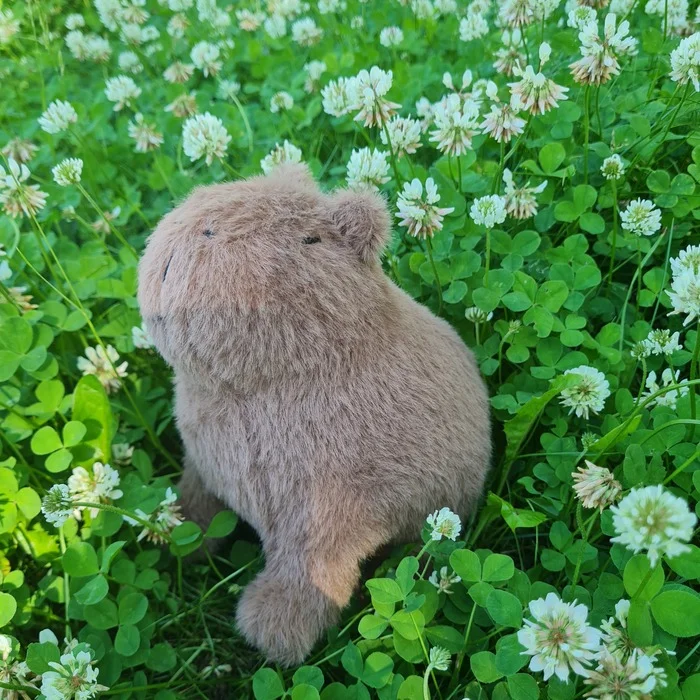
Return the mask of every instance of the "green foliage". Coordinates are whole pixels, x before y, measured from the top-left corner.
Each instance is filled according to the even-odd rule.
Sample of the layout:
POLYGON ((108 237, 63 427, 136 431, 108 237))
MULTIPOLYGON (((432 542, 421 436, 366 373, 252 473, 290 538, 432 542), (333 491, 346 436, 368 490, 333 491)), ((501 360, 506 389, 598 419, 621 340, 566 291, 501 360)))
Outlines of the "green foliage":
POLYGON ((428 123, 415 154, 389 154, 377 128, 325 112, 320 87, 374 65, 393 72, 388 99, 402 103, 401 116, 417 116, 416 102, 424 95, 433 105, 450 91, 441 81, 448 70, 458 92, 464 67, 498 87, 498 101, 482 82, 463 85, 461 99, 481 99, 479 125, 491 107, 509 103, 511 81, 493 68, 502 38, 505 3, 491 3, 488 34, 468 42, 458 39, 465 9, 417 18, 429 3, 347 1, 324 15, 316 2, 306 12, 324 32, 317 44, 299 45, 289 19, 284 37, 239 28, 238 9, 258 10, 274 3, 218 3, 231 24, 218 30, 198 12, 212 3, 128 2, 126 27, 118 27, 87 2, 6 2, 0 16, 0 66, 2 73, 0 260, 0 678, 9 691, 40 697, 41 680, 69 655, 88 654, 103 691, 120 698, 171 700, 216 696, 265 700, 461 700, 575 700, 589 691, 581 675, 571 672, 568 683, 534 669, 519 637, 549 594, 587 608, 587 623, 598 629, 611 626, 666 674, 652 694, 662 700, 694 700, 700 696, 698 665, 700 549, 694 543, 650 557, 644 547, 626 548, 610 506, 587 508, 576 499, 573 474, 588 460, 607 469, 622 494, 658 484, 700 514, 700 455, 696 388, 700 371, 700 330, 696 318, 673 315, 671 258, 698 241, 700 144, 695 86, 670 80, 670 53, 680 44, 672 26, 637 2, 628 19, 640 51, 619 57, 621 72, 599 86, 574 83, 569 65, 579 58, 578 31, 568 25, 563 1, 546 21, 527 23, 512 50, 535 64, 542 39, 553 49, 541 71, 568 91, 556 109, 535 116, 521 109, 523 131, 502 146, 476 126, 464 155, 438 152, 428 123), (171 372, 138 331, 137 260, 150 230, 192 187, 260 173, 261 159, 286 140, 296 145, 324 188, 343 187, 351 154, 366 145, 387 152, 387 176, 381 186, 394 220, 399 196, 408 180, 433 178, 447 214, 428 242, 397 225, 384 261, 385 272, 410 295, 450 322, 470 347, 490 387, 495 455, 484 501, 467 519, 457 540, 434 539, 427 524, 420 543, 402 545, 365 566, 362 587, 303 667, 284 669, 268 666, 235 631, 235 599, 263 564, 258 541, 232 511, 219 513, 206 528, 183 518, 175 498, 184 455, 172 416, 171 372), (189 94, 197 109, 219 117, 231 140, 221 158, 191 160, 183 148, 181 105, 189 94), (487 230, 470 215, 475 198, 505 192, 507 167, 517 188, 545 186, 530 196, 531 217, 513 216, 487 230), (190 51, 200 40, 214 43, 220 54, 210 76, 197 67, 182 85, 161 77, 172 62, 195 63, 190 51), (46 205, 22 214, 9 161, 22 147, 30 150, 25 184, 47 194, 46 205), (659 209, 660 229, 641 237, 622 227, 622 216, 637 198, 659 209), (580 367, 601 371, 611 395, 581 411, 580 367), (43 131, 37 120, 54 100, 70 101, 78 120, 54 134, 43 131), (68 16, 80 10, 92 53, 104 36, 112 52, 99 60, 66 39, 68 16), (118 110, 105 94, 105 80, 129 74, 142 93, 118 110), (58 186, 50 171, 66 157, 84 161, 80 185, 58 186), (136 112, 164 138, 153 150, 135 152, 136 112), (639 345, 654 331, 679 332, 677 349, 649 353, 639 345), (49 489, 64 484, 74 502, 51 511, 49 489), (623 159, 624 175, 608 180, 600 169, 613 153, 623 159), (269 100, 282 89, 295 99, 290 109, 272 113, 269 100), (378 40, 382 28, 400 27, 404 39, 390 48, 378 40), (311 81, 304 65, 323 60, 324 74, 311 81), (157 37, 136 38, 142 20, 157 37))

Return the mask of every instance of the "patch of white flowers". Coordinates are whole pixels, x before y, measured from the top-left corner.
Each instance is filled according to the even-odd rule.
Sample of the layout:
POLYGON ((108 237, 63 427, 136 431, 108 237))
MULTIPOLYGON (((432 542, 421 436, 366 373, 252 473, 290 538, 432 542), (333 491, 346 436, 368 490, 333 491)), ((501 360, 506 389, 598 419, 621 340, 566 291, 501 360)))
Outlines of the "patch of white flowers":
POLYGON ((455 541, 461 532, 462 526, 459 516, 446 507, 442 507, 439 511, 436 511, 427 517, 426 521, 430 529, 430 539, 434 541, 438 541, 444 538, 455 541))
POLYGON ((661 213, 650 200, 636 199, 629 203, 626 209, 620 212, 621 227, 626 230, 638 236, 650 236, 657 232, 661 226, 661 213))
POLYGON ((265 174, 269 173, 277 166, 283 163, 298 163, 302 161, 302 151, 292 143, 285 139, 282 145, 276 144, 274 149, 260 161, 260 166, 265 174))
POLYGON ((379 189, 380 186, 389 181, 389 165, 388 161, 389 153, 377 149, 363 148, 353 151, 347 166, 347 184, 352 189, 379 189))
POLYGON ((231 137, 228 133, 221 119, 207 112, 201 115, 196 115, 186 120, 183 126, 183 150, 192 162, 204 157, 207 165, 211 165, 214 159, 224 159, 231 137))
POLYGON ((493 228, 497 224, 505 222, 507 212, 506 207, 506 199, 498 195, 487 195, 474 200, 469 212, 470 216, 475 223, 489 229, 493 228))
POLYGON ((62 161, 52 169, 52 174, 56 183, 60 186, 64 187, 79 183, 81 180, 81 175, 83 167, 83 161, 78 158, 67 158, 62 161))
POLYGON ((410 183, 405 183, 403 190, 398 196, 396 217, 400 219, 399 225, 407 227, 409 235, 423 238, 432 237, 436 231, 441 230, 444 216, 454 211, 454 207, 447 207, 441 208, 436 205, 441 200, 433 178, 428 178, 425 183, 425 195, 423 191, 423 185, 418 178, 414 178, 410 183))
POLYGON ((128 76, 116 76, 118 77, 108 79, 106 83, 105 94, 108 100, 114 103, 113 111, 120 111, 125 107, 130 106, 135 99, 140 96, 142 91, 136 84, 133 79, 128 76))
POLYGON ((685 314, 684 326, 696 319, 700 319, 700 246, 688 246, 680 252, 678 257, 670 260, 672 273, 671 290, 668 294, 674 308, 668 315, 685 314))
POLYGON ((660 484, 633 489, 623 498, 617 506, 612 506, 613 526, 617 535, 610 540, 621 544, 635 553, 646 552, 651 565, 654 566, 662 556, 673 557, 691 550, 687 543, 692 539, 698 516, 691 512, 686 501, 682 498, 675 496, 660 484))
POLYGON ((49 104, 48 108, 44 111, 38 121, 42 130, 51 134, 57 134, 67 130, 73 124, 77 122, 78 116, 76 111, 70 103, 66 101, 57 100, 49 104))
POLYGON ((95 375, 108 393, 116 392, 121 386, 121 380, 127 376, 127 362, 119 363, 120 358, 118 353, 114 347, 110 345, 105 346, 99 345, 95 347, 87 347, 85 351, 85 357, 79 357, 77 361, 77 368, 85 375, 95 375))
POLYGON ((681 85, 692 84, 696 92, 700 92, 700 32, 696 32, 690 36, 682 39, 678 47, 671 52, 670 60, 671 62, 671 79, 681 85))
POLYGON ((610 386, 604 374, 595 368, 585 365, 564 371, 564 374, 576 377, 575 383, 561 390, 561 404, 570 409, 569 414, 574 413, 578 417, 588 419, 591 412, 598 413, 603 410, 605 401, 610 395, 610 386))

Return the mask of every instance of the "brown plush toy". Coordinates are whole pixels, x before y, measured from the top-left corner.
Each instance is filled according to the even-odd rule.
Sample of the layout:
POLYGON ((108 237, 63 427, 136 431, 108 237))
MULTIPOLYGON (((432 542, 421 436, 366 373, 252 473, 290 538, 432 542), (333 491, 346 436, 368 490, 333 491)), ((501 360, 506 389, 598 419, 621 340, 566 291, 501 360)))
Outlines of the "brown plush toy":
POLYGON ((270 659, 287 665, 300 663, 350 599, 359 579, 359 563, 386 543, 417 537, 427 514, 446 505, 463 517, 473 511, 480 497, 491 454, 488 397, 473 356, 450 325, 410 298, 384 275, 378 258, 390 234, 390 218, 382 196, 369 192, 321 192, 304 166, 281 166, 268 176, 196 189, 185 202, 164 217, 149 240, 139 271, 139 300, 144 320, 161 354, 175 370, 176 420, 186 451, 185 471, 179 486, 186 515, 204 526, 224 506, 235 511, 258 531, 264 547, 265 568, 247 587, 238 605, 237 620, 240 631, 270 659))

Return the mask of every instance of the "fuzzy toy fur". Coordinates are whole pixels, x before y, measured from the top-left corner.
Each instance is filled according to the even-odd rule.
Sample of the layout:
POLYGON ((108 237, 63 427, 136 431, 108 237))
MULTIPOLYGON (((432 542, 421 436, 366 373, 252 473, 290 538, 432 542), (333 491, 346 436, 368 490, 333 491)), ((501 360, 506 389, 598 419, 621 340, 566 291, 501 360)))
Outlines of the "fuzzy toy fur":
POLYGON ((427 514, 445 505, 464 517, 473 511, 480 498, 491 454, 488 397, 474 359, 451 326, 411 299, 384 275, 378 259, 391 230, 385 201, 375 193, 342 191, 322 194, 304 166, 281 166, 268 176, 196 189, 185 202, 164 217, 149 240, 139 271, 139 300, 144 319, 160 353, 175 370, 176 419, 186 450, 185 472, 179 485, 185 514, 204 526, 224 506, 236 511, 258 531, 264 547, 266 567, 247 587, 238 605, 237 620, 240 631, 271 660, 286 664, 299 664, 350 599, 359 579, 359 563, 388 542, 417 537, 427 514))

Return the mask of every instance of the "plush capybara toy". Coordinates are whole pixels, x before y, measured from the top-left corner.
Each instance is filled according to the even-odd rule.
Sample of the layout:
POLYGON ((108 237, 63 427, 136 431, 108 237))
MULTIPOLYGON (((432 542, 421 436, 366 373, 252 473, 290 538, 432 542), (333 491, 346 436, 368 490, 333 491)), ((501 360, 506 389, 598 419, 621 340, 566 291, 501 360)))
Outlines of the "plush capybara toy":
POLYGON ((272 660, 288 665, 300 663, 348 602, 358 582, 360 562, 388 542, 417 538, 427 514, 446 505, 463 517, 473 511, 481 495, 491 453, 488 396, 472 355, 453 329, 394 285, 383 273, 379 257, 392 228, 385 201, 372 191, 322 193, 304 166, 286 164, 266 176, 200 188, 163 218, 149 240, 139 269, 139 300, 144 320, 160 353, 175 370, 175 412, 187 456, 179 490, 186 515, 204 526, 224 506, 234 510, 257 530, 264 546, 265 568, 246 588, 238 605, 237 624, 246 638, 272 660))

